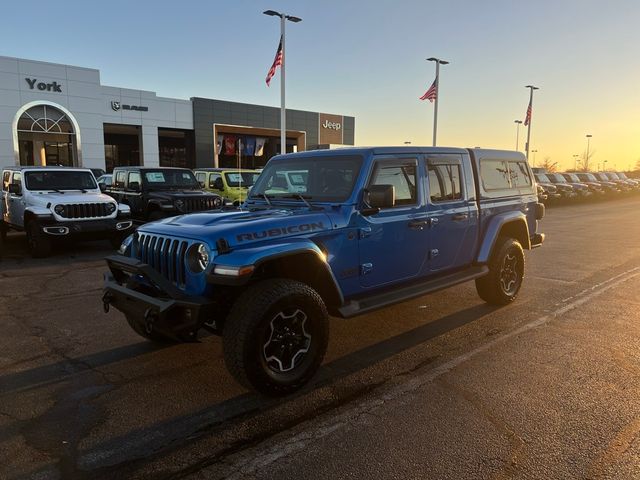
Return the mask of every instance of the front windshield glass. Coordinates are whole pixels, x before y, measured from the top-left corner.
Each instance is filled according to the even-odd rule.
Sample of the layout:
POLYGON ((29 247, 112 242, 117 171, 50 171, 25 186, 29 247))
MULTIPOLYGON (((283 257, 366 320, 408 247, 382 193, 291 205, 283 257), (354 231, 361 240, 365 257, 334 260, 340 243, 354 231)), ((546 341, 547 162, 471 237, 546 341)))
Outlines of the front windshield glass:
POLYGON ((41 170, 37 171, 27 171, 24 176, 27 189, 32 191, 61 190, 84 190, 97 188, 96 182, 93 174, 89 171, 82 171, 41 170))
POLYGON ((627 178, 628 180, 628 178, 625 173, 620 172, 618 173, 617 174, 618 178, 626 180, 627 178))
POLYGON ((549 179, 543 174, 535 174, 536 179, 538 182, 539 183, 550 183, 549 179))
POLYGON ((185 189, 199 189, 200 185, 191 171, 184 169, 168 169, 164 170, 150 170, 144 171, 144 182, 149 188, 168 189, 174 188, 185 189))
POLYGON ((228 172, 224 174, 225 176, 226 182, 228 186, 233 187, 238 187, 247 188, 252 187, 260 173, 252 172, 228 172))
POLYGON ((567 174, 567 175, 572 182, 579 183, 580 181, 580 180, 576 174, 567 174))
POLYGON ((618 179, 620 179, 617 174, 613 173, 608 173, 609 178, 613 180, 618 179))
POLYGON ((597 178, 598 178, 603 181, 609 181, 609 178, 605 175, 607 174, 601 173, 596 173, 597 178))
POLYGON ((270 198, 295 198, 299 195, 303 195, 305 199, 312 199, 317 201, 338 202, 343 201, 350 197, 362 163, 362 156, 340 156, 328 157, 301 158, 301 157, 268 163, 251 192, 251 198, 258 198, 265 194, 270 198))
POLYGON ((553 183, 567 183, 566 179, 561 175, 559 174, 549 174, 548 177, 553 183))

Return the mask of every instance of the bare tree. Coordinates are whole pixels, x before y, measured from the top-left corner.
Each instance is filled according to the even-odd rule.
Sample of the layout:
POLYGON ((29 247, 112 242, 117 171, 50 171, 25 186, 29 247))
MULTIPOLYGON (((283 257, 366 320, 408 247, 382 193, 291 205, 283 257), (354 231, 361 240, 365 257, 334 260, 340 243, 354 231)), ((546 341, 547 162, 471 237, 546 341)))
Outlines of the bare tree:
POLYGON ((582 155, 578 162, 578 169, 581 171, 585 172, 589 172, 590 170, 590 162, 593 158, 596 152, 596 150, 591 150, 590 149, 589 154, 587 159, 587 154, 586 149, 582 154, 582 155))
POLYGON ((547 156, 540 165, 540 167, 545 169, 548 173, 553 173, 557 171, 557 162, 553 162, 551 161, 551 157, 547 156))

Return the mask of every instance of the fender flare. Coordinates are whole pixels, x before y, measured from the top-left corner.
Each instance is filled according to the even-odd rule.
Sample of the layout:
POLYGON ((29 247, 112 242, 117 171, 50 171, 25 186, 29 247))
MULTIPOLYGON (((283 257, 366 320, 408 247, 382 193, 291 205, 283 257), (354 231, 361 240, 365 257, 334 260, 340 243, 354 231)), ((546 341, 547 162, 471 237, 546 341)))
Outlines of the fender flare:
POLYGON ((239 286, 247 284, 261 265, 274 260, 301 255, 310 255, 316 259, 319 267, 329 283, 327 286, 340 304, 344 304, 344 298, 331 268, 326 259, 325 253, 313 242, 307 239, 290 239, 285 242, 279 242, 233 250, 228 253, 222 254, 214 258, 213 265, 210 269, 208 279, 210 283, 239 286), (214 270, 216 266, 239 268, 250 266, 255 268, 251 274, 240 277, 231 277, 215 274, 214 270))
POLYGON ((499 214, 492 217, 485 231, 476 261, 478 264, 484 264, 488 262, 490 258, 497 239, 502 229, 509 224, 515 224, 517 228, 523 232, 522 238, 518 238, 521 242, 524 249, 531 249, 530 237, 528 225, 526 216, 521 212, 516 212, 512 211, 499 214))

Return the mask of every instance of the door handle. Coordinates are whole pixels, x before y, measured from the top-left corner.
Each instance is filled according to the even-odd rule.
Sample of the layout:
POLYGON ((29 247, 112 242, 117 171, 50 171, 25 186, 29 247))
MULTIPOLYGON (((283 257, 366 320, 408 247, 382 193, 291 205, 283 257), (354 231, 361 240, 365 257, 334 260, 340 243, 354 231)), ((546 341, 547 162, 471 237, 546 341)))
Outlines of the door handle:
POLYGON ((468 219, 468 214, 464 213, 453 214, 452 219, 454 221, 463 221, 468 219))
POLYGON ((421 219, 419 220, 413 220, 408 223, 409 228, 419 230, 423 230, 425 226, 426 228, 430 223, 429 219, 421 219))

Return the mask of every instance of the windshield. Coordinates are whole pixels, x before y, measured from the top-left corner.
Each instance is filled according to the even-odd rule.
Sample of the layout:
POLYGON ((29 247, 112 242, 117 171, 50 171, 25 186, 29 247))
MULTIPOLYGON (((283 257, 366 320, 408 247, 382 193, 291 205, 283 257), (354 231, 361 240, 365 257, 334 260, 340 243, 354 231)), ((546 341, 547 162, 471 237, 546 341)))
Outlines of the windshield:
POLYGON ((601 180, 605 181, 609 181, 610 179, 605 175, 607 174, 601 173, 596 173, 595 175, 601 180))
POLYGON ((362 163, 362 156, 337 156, 335 157, 296 158, 282 161, 270 162, 261 174, 252 190, 251 198, 266 195, 270 198, 289 198, 301 195, 308 199, 313 199, 319 201, 336 202, 343 201, 350 197, 362 163))
POLYGON ((549 179, 543 174, 535 174, 536 179, 538 182, 539 183, 550 183, 549 179))
POLYGON ((618 178, 620 179, 624 179, 624 180, 628 179, 628 178, 625 173, 620 172, 618 173, 617 174, 618 178))
POLYGON ((568 178, 569 179, 573 182, 578 183, 580 182, 580 180, 576 174, 566 174, 568 178))
POLYGON ((559 174, 548 174, 548 178, 550 179, 552 183, 567 183, 566 179, 561 175, 559 174))
POLYGON ((611 172, 609 173, 608 174, 609 178, 613 180, 620 179, 617 174, 611 172))
POLYGON ((247 188, 252 187, 260 173, 254 172, 229 172, 224 174, 225 176, 226 182, 229 187, 240 187, 247 188))
POLYGON ((579 176, 580 180, 584 181, 597 182, 597 180, 592 174, 588 173, 581 173, 577 175, 579 176))
POLYGON ((32 191, 55 190, 84 190, 97 188, 96 182, 93 174, 89 171, 82 171, 41 170, 37 171, 27 171, 24 176, 27 189, 32 191))
POLYGON ((190 189, 200 189, 200 185, 193 174, 190 170, 183 169, 167 170, 150 170, 144 171, 144 182, 148 187, 153 188, 165 189, 169 188, 190 189))

